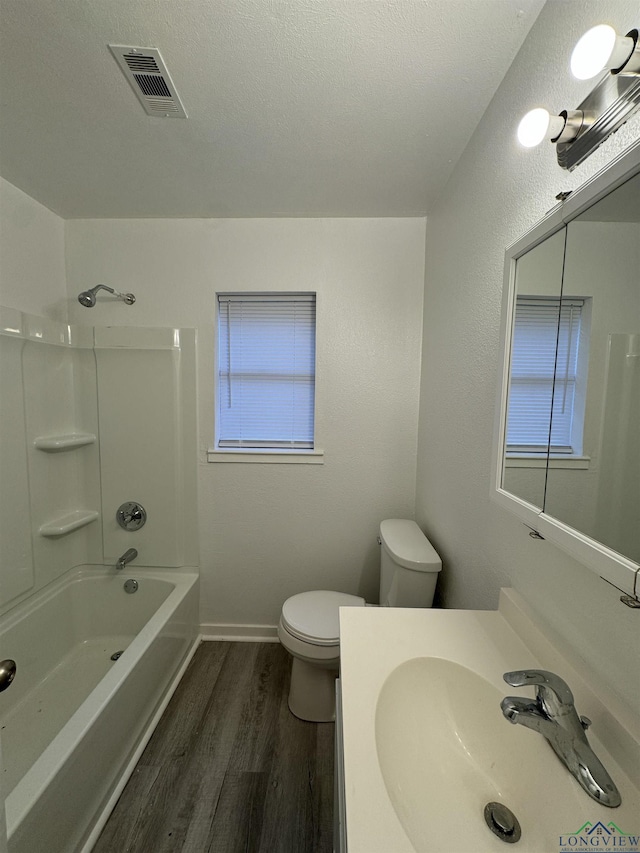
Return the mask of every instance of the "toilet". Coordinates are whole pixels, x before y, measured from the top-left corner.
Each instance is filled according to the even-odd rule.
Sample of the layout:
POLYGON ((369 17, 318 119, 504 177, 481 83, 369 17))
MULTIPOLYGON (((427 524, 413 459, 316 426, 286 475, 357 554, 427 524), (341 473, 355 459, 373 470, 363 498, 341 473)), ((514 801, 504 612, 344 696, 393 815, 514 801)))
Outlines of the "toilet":
MULTIPOLYGON (((288 702, 290 711, 300 719, 313 722, 327 722, 335 720, 335 681, 339 667, 339 607, 365 607, 365 601, 362 597, 334 591, 316 590, 293 595, 284 602, 278 626, 278 636, 283 646, 293 657, 290 688, 288 702)), ((380 605, 398 607, 431 607, 438 575, 442 567, 440 557, 414 521, 403 519, 388 519, 381 522, 378 540, 381 547, 380 560, 380 605)))

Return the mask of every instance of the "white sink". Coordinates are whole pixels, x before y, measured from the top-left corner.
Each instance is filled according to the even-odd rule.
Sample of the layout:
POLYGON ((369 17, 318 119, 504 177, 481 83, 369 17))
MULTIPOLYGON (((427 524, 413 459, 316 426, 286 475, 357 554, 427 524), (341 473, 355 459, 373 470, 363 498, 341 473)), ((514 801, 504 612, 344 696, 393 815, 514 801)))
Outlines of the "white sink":
POLYGON ((483 817, 486 803, 497 802, 505 804, 518 819, 522 833, 517 850, 545 850, 549 845, 548 821, 558 821, 568 834, 583 825, 585 812, 604 811, 595 804, 593 809, 541 735, 510 724, 501 713, 500 701, 510 688, 501 691, 464 666, 441 658, 421 657, 409 660, 393 670, 384 683, 377 702, 375 729, 378 760, 390 801, 416 851, 446 850, 455 835, 456 850, 513 849, 491 833, 483 817))
MULTIPOLYGON (((580 832, 602 821, 604 832, 640 835, 639 721, 610 713, 613 702, 601 703, 569 665, 540 646, 534 655, 500 612, 407 610, 352 608, 341 611, 341 682, 342 686, 347 853, 560 853, 563 837, 569 850, 580 832), (548 668, 565 679, 575 694, 577 711, 594 719, 588 735, 592 747, 620 790, 623 805, 612 810, 591 799, 563 765, 541 734, 510 723, 503 716, 499 703, 506 694, 533 698, 533 688, 513 688, 502 681, 503 672, 527 668, 548 668), (521 838, 511 845, 491 833, 483 814, 489 801, 507 805, 521 826, 521 838), (616 757, 602 745, 602 736, 616 757)), ((628 839, 617 838, 613 850, 635 850, 628 839)))

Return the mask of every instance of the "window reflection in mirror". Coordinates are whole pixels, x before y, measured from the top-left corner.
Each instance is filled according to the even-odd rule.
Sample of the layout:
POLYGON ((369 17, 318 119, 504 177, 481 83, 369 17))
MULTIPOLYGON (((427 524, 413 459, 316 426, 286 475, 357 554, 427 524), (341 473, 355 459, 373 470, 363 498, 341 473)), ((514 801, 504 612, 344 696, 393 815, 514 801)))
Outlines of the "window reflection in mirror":
MULTIPOLYGON (((516 263, 516 292, 507 411, 506 444, 502 485, 505 490, 542 509, 544 500, 547 451, 548 451, 558 326, 565 245, 565 228, 562 229, 520 257, 516 263)), ((557 434, 552 440, 559 441, 557 434)))
MULTIPOLYGON (((584 299, 590 316, 587 366, 583 365, 576 380, 576 394, 584 409, 582 455, 587 468, 555 468, 551 461, 547 477, 544 511, 635 561, 640 561, 640 175, 636 175, 567 225, 563 305, 577 295, 584 299), (586 386, 580 387, 581 377, 586 379, 586 386)), ((563 401, 567 398, 560 351, 554 392, 553 421, 559 421, 563 401)))

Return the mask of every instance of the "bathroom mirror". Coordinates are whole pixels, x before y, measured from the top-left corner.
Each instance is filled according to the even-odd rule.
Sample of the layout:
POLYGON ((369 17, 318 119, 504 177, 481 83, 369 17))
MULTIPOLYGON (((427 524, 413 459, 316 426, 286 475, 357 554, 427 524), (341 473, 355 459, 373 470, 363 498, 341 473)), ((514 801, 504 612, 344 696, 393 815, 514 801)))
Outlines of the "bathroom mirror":
POLYGON ((517 259, 515 277, 515 303, 512 321, 512 341, 506 419, 506 429, 502 484, 504 489, 543 510, 555 370, 557 332, 562 290, 562 278, 566 231, 563 227, 517 259))
MULTIPOLYGON (((548 467, 544 505, 546 512, 640 564, 640 177, 639 173, 568 224, 563 282, 563 305, 574 296, 576 302, 582 301, 571 324, 573 334, 577 336, 577 360, 574 380, 563 378, 567 367, 563 364, 557 364, 554 400, 567 400, 566 383, 575 381, 577 395, 583 398, 573 416, 581 436, 576 452, 584 456, 586 466, 577 470, 548 467)), ((552 421, 560 416, 561 405, 554 405, 552 421)))
POLYGON ((555 542, 625 592, 640 596, 640 354, 640 143, 553 210, 541 223, 507 250, 503 310, 504 367, 497 417, 493 494, 499 502, 545 538, 555 542))

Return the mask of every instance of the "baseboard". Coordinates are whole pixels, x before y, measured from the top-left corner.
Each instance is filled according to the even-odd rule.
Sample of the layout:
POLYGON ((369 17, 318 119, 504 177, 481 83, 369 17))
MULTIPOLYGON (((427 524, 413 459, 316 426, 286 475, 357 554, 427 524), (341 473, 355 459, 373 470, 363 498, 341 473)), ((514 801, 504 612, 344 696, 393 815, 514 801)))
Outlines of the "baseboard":
POLYGON ((200 627, 202 641, 224 641, 247 642, 278 642, 277 629, 276 625, 225 624, 204 623, 200 627))

